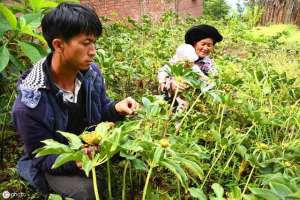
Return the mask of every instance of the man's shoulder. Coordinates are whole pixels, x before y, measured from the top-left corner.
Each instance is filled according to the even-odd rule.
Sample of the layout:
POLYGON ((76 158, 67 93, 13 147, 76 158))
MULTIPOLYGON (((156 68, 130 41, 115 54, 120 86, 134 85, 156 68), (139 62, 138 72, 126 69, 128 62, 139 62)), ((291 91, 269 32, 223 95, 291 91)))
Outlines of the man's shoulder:
POLYGON ((50 105, 49 99, 47 96, 47 91, 43 90, 39 91, 40 90, 21 90, 14 103, 13 110, 13 112, 18 111, 24 111, 35 112, 39 113, 43 115, 44 113, 44 111, 48 104, 50 105))
POLYGON ((102 78, 102 74, 101 71, 99 67, 96 63, 92 63, 90 66, 92 67, 90 69, 96 73, 98 75, 96 76, 101 76, 102 78))
POLYGON ((29 108, 35 108, 38 104, 39 103, 42 96, 42 89, 43 89, 47 88, 46 77, 46 76, 43 69, 43 65, 46 59, 47 58, 43 58, 33 65, 33 67, 28 70, 24 73, 22 75, 19 80, 17 84, 17 89, 19 93, 19 99, 16 100, 16 104, 19 100, 20 105, 24 105, 28 107, 29 108))

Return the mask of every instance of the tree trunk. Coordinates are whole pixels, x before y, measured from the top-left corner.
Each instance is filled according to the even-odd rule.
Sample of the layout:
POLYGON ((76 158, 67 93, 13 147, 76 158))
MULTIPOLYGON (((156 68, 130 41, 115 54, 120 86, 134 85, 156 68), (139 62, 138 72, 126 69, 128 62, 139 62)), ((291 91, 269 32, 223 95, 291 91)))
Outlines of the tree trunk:
POLYGON ((253 5, 257 5, 261 6, 264 10, 264 13, 262 17, 261 16, 260 24, 265 25, 268 23, 293 23, 300 27, 300 0, 250 0, 250 4, 253 5))

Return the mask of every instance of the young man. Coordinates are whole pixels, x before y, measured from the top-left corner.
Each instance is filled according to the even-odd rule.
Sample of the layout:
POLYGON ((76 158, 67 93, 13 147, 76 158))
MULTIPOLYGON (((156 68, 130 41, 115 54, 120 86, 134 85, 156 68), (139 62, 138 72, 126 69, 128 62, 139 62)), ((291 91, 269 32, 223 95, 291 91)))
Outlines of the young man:
POLYGON ((119 102, 111 101, 106 96, 104 80, 96 64, 92 63, 96 52, 95 45, 96 39, 102 34, 102 27, 99 18, 93 10, 79 4, 63 3, 43 17, 42 22, 42 32, 52 52, 45 58, 36 63, 30 70, 23 74, 18 83, 19 95, 16 100, 13 109, 13 119, 18 133, 21 137, 25 145, 25 155, 18 163, 18 170, 21 176, 25 179, 42 194, 47 194, 51 190, 62 195, 76 199, 94 199, 92 180, 85 177, 77 162, 70 162, 56 169, 50 169, 58 155, 51 155, 38 158, 34 158, 33 151, 43 145, 40 141, 51 138, 64 144, 67 140, 55 131, 60 130, 79 134, 87 127, 105 121, 119 121, 123 116, 132 114, 138 105, 135 100, 129 97, 119 102))

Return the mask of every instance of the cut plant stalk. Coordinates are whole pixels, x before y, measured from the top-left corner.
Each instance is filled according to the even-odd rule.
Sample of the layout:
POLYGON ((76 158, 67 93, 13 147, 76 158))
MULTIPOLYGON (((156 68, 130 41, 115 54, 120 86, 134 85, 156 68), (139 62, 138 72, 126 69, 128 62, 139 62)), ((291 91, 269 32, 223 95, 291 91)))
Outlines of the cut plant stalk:
POLYGON ((95 168, 93 165, 92 170, 92 174, 93 184, 95 196, 96 200, 100 200, 98 189, 98 186, 96 174, 95 168))
POLYGON ((224 148, 223 146, 220 152, 215 160, 211 166, 203 182, 201 186, 201 189, 203 189, 203 187, 205 184, 208 178, 209 177, 212 170, 215 165, 221 156, 224 150, 224 148))
POLYGON ((152 172, 153 168, 153 166, 151 165, 149 170, 147 174, 146 181, 144 186, 142 200, 145 200, 146 199, 146 195, 149 182, 152 172))
POLYGON ((178 130, 177 128, 176 133, 178 133, 184 121, 190 113, 191 111, 194 107, 199 99, 202 95, 204 93, 201 92, 196 99, 189 109, 184 116, 180 122, 178 126, 178 130))
POLYGON ((109 199, 112 200, 113 198, 112 197, 111 184, 111 180, 110 165, 110 160, 108 160, 107 163, 107 167, 108 181, 108 187, 109 199))
POLYGON ((125 200, 126 198, 126 175, 128 166, 130 161, 128 160, 127 159, 125 166, 124 165, 123 176, 122 191, 122 200, 125 200))

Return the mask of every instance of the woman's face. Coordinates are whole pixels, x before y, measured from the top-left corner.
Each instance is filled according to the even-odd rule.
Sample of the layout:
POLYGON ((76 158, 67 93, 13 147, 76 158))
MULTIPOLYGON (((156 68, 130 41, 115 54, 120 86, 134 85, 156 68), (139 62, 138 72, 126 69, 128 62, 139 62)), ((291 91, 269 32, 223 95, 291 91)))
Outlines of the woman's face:
POLYGON ((214 45, 213 43, 213 39, 209 38, 204 38, 206 39, 203 39, 197 42, 196 43, 194 46, 196 53, 199 57, 203 58, 207 56, 212 52, 214 45))

